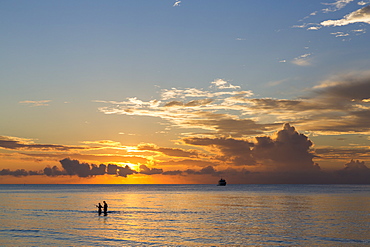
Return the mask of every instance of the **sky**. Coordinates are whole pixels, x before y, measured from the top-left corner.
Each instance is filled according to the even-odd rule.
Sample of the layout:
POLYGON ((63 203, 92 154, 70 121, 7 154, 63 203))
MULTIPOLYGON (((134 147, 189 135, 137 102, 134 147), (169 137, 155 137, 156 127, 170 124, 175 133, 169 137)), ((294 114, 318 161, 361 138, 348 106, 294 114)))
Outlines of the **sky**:
POLYGON ((370 1, 346 0, 268 0, 264 1, 188 0, 129 0, 25 1, 0 1, 0 115, 0 183, 30 183, 197 184, 212 184, 222 177, 231 183, 370 183, 370 1))

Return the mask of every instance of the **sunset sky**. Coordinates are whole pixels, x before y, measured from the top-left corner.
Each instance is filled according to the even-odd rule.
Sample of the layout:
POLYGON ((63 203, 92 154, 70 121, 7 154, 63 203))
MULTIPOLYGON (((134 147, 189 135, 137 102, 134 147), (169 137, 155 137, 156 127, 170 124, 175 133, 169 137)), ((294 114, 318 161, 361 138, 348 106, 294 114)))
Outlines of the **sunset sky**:
POLYGON ((216 183, 221 176, 231 183, 370 183, 370 1, 346 0, 265 1, 225 0, 140 0, 96 0, 56 1, 52 0, 24 1, 0 1, 0 102, 0 183, 216 183))

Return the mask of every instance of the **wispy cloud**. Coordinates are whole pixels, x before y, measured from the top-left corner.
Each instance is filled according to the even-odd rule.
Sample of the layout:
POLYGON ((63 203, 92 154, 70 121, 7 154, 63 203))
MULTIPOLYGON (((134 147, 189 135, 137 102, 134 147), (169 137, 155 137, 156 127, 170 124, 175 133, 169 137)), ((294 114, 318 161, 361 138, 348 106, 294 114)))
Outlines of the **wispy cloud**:
POLYGON ((355 0, 336 0, 335 2, 331 3, 321 3, 325 5, 331 6, 330 8, 326 8, 322 10, 325 13, 330 12, 334 12, 339 10, 343 8, 350 3, 354 1, 355 0))
POLYGON ((23 149, 32 150, 49 150, 62 151, 73 150, 86 149, 86 147, 76 146, 59 145, 55 144, 37 144, 33 141, 29 139, 25 139, 7 136, 0 136, 0 148, 4 149, 13 150, 25 150, 23 149))
POLYGON ((309 57, 313 54, 307 53, 302 55, 301 55, 298 57, 293 59, 292 62, 294 64, 300 66, 307 66, 311 65, 311 57, 309 57))
POLYGON ((29 100, 24 100, 26 101, 22 101, 18 102, 21 104, 25 104, 33 107, 42 106, 48 106, 51 101, 52 100, 41 100, 37 101, 29 100))

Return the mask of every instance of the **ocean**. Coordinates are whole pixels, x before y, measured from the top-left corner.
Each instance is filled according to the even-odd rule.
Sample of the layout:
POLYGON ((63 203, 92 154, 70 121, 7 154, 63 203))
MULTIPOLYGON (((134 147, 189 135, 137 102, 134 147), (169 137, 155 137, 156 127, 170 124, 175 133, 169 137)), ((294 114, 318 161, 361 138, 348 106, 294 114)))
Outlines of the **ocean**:
POLYGON ((207 185, 0 185, 0 246, 370 246, 370 185, 229 185, 225 186, 207 185), (107 215, 97 213, 96 204, 105 200, 109 206, 107 215))

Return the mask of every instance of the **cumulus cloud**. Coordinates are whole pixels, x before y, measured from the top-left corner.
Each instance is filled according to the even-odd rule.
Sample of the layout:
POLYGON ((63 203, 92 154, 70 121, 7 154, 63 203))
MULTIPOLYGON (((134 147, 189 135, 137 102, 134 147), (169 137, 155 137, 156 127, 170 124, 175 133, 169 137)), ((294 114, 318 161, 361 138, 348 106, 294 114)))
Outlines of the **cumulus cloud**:
POLYGON ((349 183, 366 184, 370 183, 370 169, 366 166, 364 161, 360 162, 359 160, 353 161, 355 160, 351 160, 350 162, 344 165, 345 166, 342 170, 338 171, 335 174, 339 177, 335 178, 340 181, 342 183, 349 183))
POLYGON ((67 175, 66 171, 62 171, 56 166, 52 166, 54 167, 45 167, 43 171, 43 172, 45 175, 55 177, 53 176, 67 175))
POLYGON ((323 26, 342 26, 354 23, 365 23, 370 24, 370 5, 364 7, 349 14, 345 16, 341 19, 337 20, 327 20, 320 23, 323 26))
POLYGON ((77 160, 72 160, 67 158, 60 161, 60 162, 65 171, 66 171, 67 175, 77 175, 80 177, 86 177, 90 176, 90 173, 91 169, 89 164, 85 163, 81 163, 77 160))
POLYGON ((126 177, 129 175, 137 173, 136 171, 132 169, 127 165, 124 167, 119 166, 115 164, 108 164, 108 166, 101 164, 98 166, 94 164, 81 163, 77 160, 72 160, 67 158, 60 161, 65 173, 57 174, 58 175, 69 175, 71 176, 76 175, 80 177, 90 177, 100 175, 105 175, 105 174, 121 176, 126 177))
POLYGON ((315 155, 310 152, 310 147, 314 144, 305 135, 297 132, 294 127, 290 126, 288 123, 284 125, 283 129, 278 132, 275 140, 270 137, 256 137, 257 142, 254 147, 253 152, 254 157, 261 163, 279 171, 308 171, 321 169, 318 165, 313 162, 315 155))
POLYGON ((310 148, 313 143, 304 135, 297 132, 294 127, 290 126, 287 122, 284 126, 282 130, 278 131, 275 138, 268 136, 260 136, 255 138, 257 142, 252 142, 244 140, 239 140, 228 138, 184 138, 185 143, 191 145, 211 147, 216 155, 214 158, 220 161, 225 162, 230 165, 241 166, 254 166, 258 164, 260 166, 265 170, 292 171, 299 171, 320 170, 319 166, 313 162, 314 154, 312 154, 310 148))

